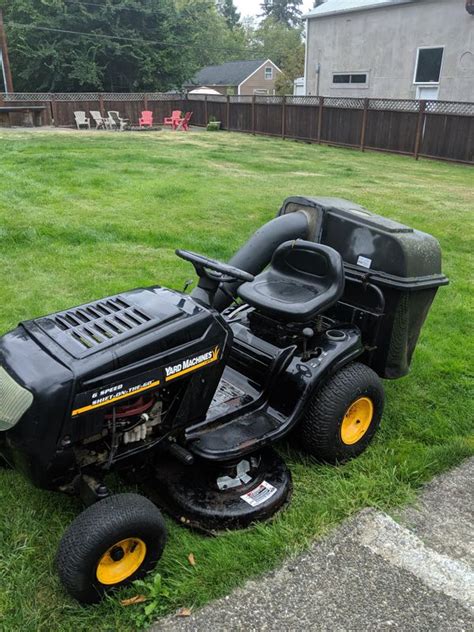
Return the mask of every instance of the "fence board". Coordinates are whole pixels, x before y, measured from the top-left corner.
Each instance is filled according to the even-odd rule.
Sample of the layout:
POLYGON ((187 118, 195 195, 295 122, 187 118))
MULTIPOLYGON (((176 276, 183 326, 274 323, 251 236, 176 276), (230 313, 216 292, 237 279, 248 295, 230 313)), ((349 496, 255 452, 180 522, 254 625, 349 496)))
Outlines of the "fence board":
POLYGON ((319 107, 311 106, 286 104, 286 138, 306 140, 312 140, 316 141, 318 136, 318 113, 319 107))
POLYGON ((282 106, 277 104, 261 103, 256 102, 255 107, 255 133, 258 133, 274 135, 281 135, 282 125, 282 106))
POLYGON ((350 109, 335 107, 324 107, 321 135, 322 142, 337 143, 348 145, 359 146, 363 115, 363 109, 350 109))
POLYGON ((55 119, 55 125, 60 126, 68 126, 70 127, 75 126, 74 111, 84 111, 88 114, 92 110, 100 110, 100 106, 99 97, 97 100, 79 101, 62 101, 56 100, 55 105, 56 105, 57 121, 55 119))
POLYGON ((415 141, 417 126, 418 114, 413 112, 404 112, 384 110, 368 110, 367 115, 367 122, 365 138, 365 144, 367 148, 383 149, 397 152, 410 153, 414 152, 415 141))
POLYGON ((230 130, 248 132, 252 132, 252 103, 230 103, 230 130))
POLYGON ((226 130, 226 123, 227 115, 226 117, 227 105, 226 100, 222 101, 208 101, 208 121, 212 117, 221 122, 221 128, 226 130))
POLYGON ((470 162, 474 162, 474 116, 463 116, 432 114, 426 114, 424 128, 424 132, 420 150, 420 154, 425 156, 470 162))

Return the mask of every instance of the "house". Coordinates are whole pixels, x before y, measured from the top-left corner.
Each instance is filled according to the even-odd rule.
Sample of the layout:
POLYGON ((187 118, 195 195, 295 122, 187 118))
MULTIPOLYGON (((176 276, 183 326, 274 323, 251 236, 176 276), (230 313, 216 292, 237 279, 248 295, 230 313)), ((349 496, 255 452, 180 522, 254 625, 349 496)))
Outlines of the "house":
POLYGON ((305 94, 341 97, 369 97, 411 99, 437 99, 459 101, 474 101, 474 13, 472 0, 328 0, 305 15, 306 27, 305 94))
POLYGON ((227 62, 221 65, 209 66, 200 70, 190 83, 184 86, 188 91, 198 87, 205 86, 213 89, 224 95, 275 95, 275 82, 281 71, 270 59, 265 60, 261 60, 227 62))

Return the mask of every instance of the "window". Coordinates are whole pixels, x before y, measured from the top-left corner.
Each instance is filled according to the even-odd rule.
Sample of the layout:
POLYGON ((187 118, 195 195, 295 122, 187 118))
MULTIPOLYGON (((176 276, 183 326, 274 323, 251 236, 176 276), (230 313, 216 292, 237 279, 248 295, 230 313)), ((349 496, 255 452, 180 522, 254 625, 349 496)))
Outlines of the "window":
POLYGON ((350 87, 355 84, 360 87, 367 87, 368 83, 368 73, 364 73, 333 73, 333 86, 342 87, 350 87))
POLYGON ((266 68, 265 66, 265 80, 272 80, 273 78, 273 67, 271 67, 267 66, 266 68))
POLYGON ((414 84, 431 83, 439 83, 444 47, 427 47, 425 48, 419 48, 417 52, 417 57, 415 69, 414 84))

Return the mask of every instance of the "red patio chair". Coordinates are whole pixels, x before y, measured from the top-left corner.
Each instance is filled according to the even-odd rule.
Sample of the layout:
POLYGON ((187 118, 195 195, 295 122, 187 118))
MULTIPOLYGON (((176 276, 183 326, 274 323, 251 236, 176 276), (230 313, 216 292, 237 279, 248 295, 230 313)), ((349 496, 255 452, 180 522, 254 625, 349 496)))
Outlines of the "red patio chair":
POLYGON ((170 125, 174 130, 177 127, 181 118, 182 114, 180 110, 175 110, 177 111, 173 111, 171 117, 166 117, 163 122, 163 125, 170 125))
POLYGON ((179 119, 178 124, 176 128, 178 130, 182 129, 184 131, 189 131, 189 124, 193 114, 193 112, 187 112, 184 117, 179 119))
POLYGON ((142 127, 152 127, 153 123, 153 112, 151 111, 141 111, 141 116, 139 120, 139 126, 142 127))

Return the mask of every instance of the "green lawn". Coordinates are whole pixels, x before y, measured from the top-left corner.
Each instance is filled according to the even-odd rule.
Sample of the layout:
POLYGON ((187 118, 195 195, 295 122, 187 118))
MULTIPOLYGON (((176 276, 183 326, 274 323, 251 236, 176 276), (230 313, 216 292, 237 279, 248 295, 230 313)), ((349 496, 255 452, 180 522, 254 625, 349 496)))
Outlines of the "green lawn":
MULTIPOLYGON (((170 540, 158 569, 164 585, 157 614, 169 612, 180 606, 197 606, 232 589, 247 578, 278 564, 284 557, 300 550, 341 519, 369 504, 386 509, 413 499, 416 488, 435 474, 454 465, 473 452, 469 373, 473 355, 469 275, 472 271, 474 172, 470 167, 402 157, 224 133, 158 134, 6 131, 0 134, 0 261, 3 279, 0 288, 0 332, 6 332, 20 321, 138 286, 159 283, 180 289, 193 269, 173 254, 176 247, 188 248, 226 260, 261 224, 274 217, 284 197, 297 194, 337 196, 354 200, 370 209, 437 236, 444 252, 444 269, 452 284, 440 290, 421 336, 409 377, 386 384, 387 404, 381 431, 369 450, 357 460, 338 468, 317 466, 291 452, 287 456, 295 479, 292 506, 271 523, 210 539, 191 533, 169 521, 170 540), (186 557, 193 552, 197 566, 190 566, 186 557)), ((82 608, 63 594, 52 565, 60 534, 81 508, 76 500, 35 489, 13 471, 0 470, 0 630, 132 630, 144 623, 143 605, 124 608, 117 597, 93 608, 82 608)), ((137 594, 133 587, 119 597, 137 594)))

